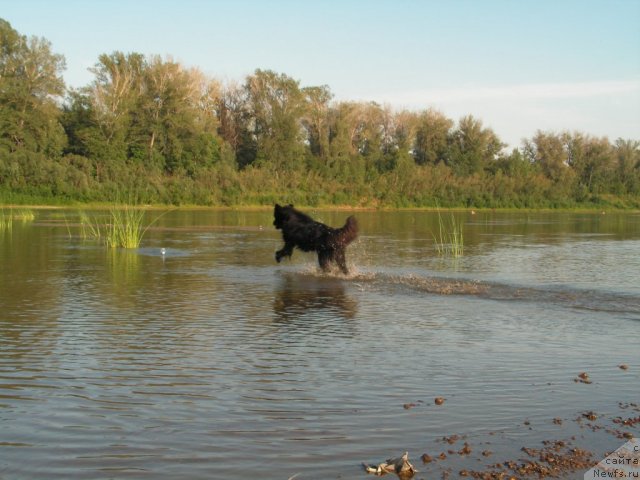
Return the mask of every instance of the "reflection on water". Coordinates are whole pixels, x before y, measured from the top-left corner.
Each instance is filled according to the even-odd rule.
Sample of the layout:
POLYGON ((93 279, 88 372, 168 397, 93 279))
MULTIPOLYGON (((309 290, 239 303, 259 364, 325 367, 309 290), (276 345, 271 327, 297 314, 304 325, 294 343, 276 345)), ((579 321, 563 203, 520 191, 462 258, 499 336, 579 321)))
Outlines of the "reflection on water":
POLYGON ((314 315, 316 311, 321 315, 337 315, 346 319, 353 318, 357 312, 357 302, 346 291, 344 283, 339 278, 311 274, 283 273, 281 283, 276 293, 273 305, 274 312, 281 320, 294 319, 303 315, 314 315))
POLYGON ((106 249, 106 262, 109 281, 116 295, 119 292, 129 292, 142 282, 140 276, 145 274, 141 271, 140 258, 139 252, 123 249, 106 249))
MULTIPOLYGON (((271 228, 270 211, 170 211, 147 231, 140 251, 112 250, 85 239, 56 212, 39 211, 34 222, 0 233, 0 478, 201 478, 310 479, 363 478, 360 462, 374 463, 408 450, 415 464, 422 453, 446 453, 447 459, 417 466, 426 479, 522 457, 521 446, 538 447, 543 440, 562 439, 600 454, 620 447, 619 430, 636 434, 635 427, 621 427, 614 419, 633 417, 640 393, 640 216, 631 215, 456 213, 465 223, 465 256, 455 261, 439 257, 432 244, 438 216, 425 212, 358 212, 362 236, 348 251, 354 274, 349 277, 319 275, 314 255, 296 252, 290 262, 275 264, 272 253, 281 245, 280 234, 271 228), (449 454, 463 447, 441 441, 457 433, 473 448, 469 455, 449 454), (575 420, 585 411, 596 411, 599 419, 591 427, 575 420), (573 381, 585 370, 592 384, 573 381), (444 405, 435 406, 434 397, 446 397, 444 405)), ((327 223, 338 225, 345 219, 342 212, 310 212, 327 223)))

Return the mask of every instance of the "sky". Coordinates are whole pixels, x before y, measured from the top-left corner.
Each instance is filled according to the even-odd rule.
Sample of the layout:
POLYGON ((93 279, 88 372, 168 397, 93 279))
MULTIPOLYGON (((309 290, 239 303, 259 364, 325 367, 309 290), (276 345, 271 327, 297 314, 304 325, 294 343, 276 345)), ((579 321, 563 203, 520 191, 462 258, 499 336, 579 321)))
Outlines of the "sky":
POLYGON ((97 63, 99 54, 120 51, 166 56, 224 82, 241 82, 258 68, 273 70, 298 80, 302 86, 328 85, 336 100, 374 101, 397 110, 436 109, 455 121, 471 113, 513 148, 540 130, 548 132, 575 131, 597 136, 640 140, 640 0, 150 0, 0 0, 0 16, 22 35, 43 37, 51 42, 53 52, 64 55, 67 68, 63 75, 68 87, 80 87, 90 84, 94 76, 88 69, 97 63))

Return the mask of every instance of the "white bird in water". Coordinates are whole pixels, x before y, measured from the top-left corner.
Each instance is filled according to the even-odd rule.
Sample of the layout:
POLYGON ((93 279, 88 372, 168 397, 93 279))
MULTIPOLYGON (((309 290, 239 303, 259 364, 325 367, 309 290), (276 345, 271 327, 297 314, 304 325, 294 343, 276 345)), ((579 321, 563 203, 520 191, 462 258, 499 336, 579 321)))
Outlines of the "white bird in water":
POLYGON ((163 257, 166 253, 166 249, 164 247, 162 248, 161 249, 161 255, 163 255, 163 257))

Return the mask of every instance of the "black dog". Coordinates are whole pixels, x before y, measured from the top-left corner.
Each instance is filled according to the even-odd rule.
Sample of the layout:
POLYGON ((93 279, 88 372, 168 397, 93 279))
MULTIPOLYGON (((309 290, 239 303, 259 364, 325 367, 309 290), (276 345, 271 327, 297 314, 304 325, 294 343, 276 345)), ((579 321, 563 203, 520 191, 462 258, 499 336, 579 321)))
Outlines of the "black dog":
POLYGON ((285 243, 284 247, 275 254, 276 261, 280 262, 283 257, 292 255, 295 246, 306 252, 317 251, 319 265, 324 272, 328 271, 331 262, 335 262, 344 274, 348 274, 345 256, 345 250, 347 245, 357 238, 358 226, 355 217, 350 216, 343 227, 336 229, 316 221, 307 215, 295 209, 293 205, 281 206, 276 203, 274 211, 274 226, 282 231, 283 239, 285 243))

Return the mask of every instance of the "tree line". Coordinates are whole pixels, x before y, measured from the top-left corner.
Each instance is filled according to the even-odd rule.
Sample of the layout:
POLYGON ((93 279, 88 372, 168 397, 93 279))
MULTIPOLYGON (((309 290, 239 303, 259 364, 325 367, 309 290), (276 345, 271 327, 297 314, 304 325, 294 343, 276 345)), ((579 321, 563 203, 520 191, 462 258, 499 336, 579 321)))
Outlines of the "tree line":
POLYGON ((640 207, 640 141, 601 138, 578 132, 539 132, 508 153, 498 135, 471 114, 455 122, 437 110, 399 111, 371 102, 335 101, 328 85, 305 87, 285 74, 259 69, 240 82, 224 84, 169 58, 121 52, 100 55, 92 69, 93 81, 81 89, 67 89, 61 76, 66 63, 45 38, 23 36, 0 18, 0 197, 3 201, 94 202, 128 199, 143 203, 222 205, 255 205, 286 201, 305 205, 346 204, 355 206, 548 207, 595 206, 640 207))

